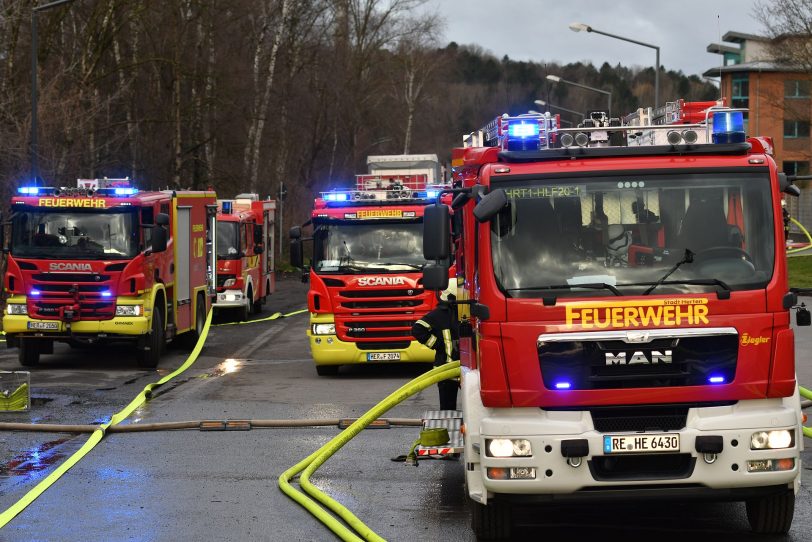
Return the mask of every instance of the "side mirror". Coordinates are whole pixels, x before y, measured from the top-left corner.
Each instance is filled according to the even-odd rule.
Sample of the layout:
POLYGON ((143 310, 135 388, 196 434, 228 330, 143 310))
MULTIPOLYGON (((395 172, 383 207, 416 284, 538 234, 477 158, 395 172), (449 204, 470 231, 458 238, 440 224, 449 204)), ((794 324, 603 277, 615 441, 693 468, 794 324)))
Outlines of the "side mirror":
MULTIPOLYGON (((165 227, 158 225, 153 229, 151 247, 150 249, 152 253, 158 253, 166 251, 168 240, 168 233, 165 227)), ((163 215, 159 214, 156 218, 156 223, 159 223, 160 217, 163 215)), ((165 213, 163 216, 166 217, 165 213)))
POLYGON ((428 290, 439 291, 445 290, 448 286, 448 275, 449 269, 448 265, 440 263, 432 263, 426 265, 423 270, 423 287, 428 290))
POLYGON ((454 198, 451 203, 451 207, 453 210, 457 210, 463 207, 471 198, 471 194, 467 192, 458 193, 454 198))
POLYGON ((483 304, 479 303, 473 303, 470 307, 470 311, 471 315, 479 319, 484 321, 490 319, 490 314, 489 307, 483 304))
POLYGON ((783 189, 783 193, 785 193, 794 197, 800 197, 801 193, 801 191, 799 187, 793 184, 789 184, 786 188, 783 189))
POLYGON ((170 221, 169 217, 167 214, 163 213, 158 213, 155 218, 155 224, 159 225, 160 226, 168 226, 170 221))
POLYGON ((289 238, 292 240, 296 239, 300 239, 302 235, 301 228, 300 226, 294 226, 290 228, 289 233, 289 238))
MULTIPOLYGON (((436 204, 425 207, 424 214, 423 237, 423 254, 425 259, 430 260, 447 260, 450 255, 450 217, 448 207, 440 204, 436 204)), ((443 285, 440 290, 445 289, 445 285, 443 285)))
POLYGON ((484 196, 475 207, 473 213, 478 222, 482 223, 490 220, 508 205, 508 198, 504 189, 496 189, 484 196))
POLYGON ((296 268, 303 269, 303 258, 302 243, 299 238, 292 238, 290 242, 290 261, 292 266, 296 268))

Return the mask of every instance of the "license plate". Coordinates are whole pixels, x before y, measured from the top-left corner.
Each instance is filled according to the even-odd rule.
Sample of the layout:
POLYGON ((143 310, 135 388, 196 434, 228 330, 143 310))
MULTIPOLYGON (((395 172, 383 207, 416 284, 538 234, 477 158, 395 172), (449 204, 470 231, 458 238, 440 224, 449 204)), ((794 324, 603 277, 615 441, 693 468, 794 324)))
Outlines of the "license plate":
POLYGON ((59 330, 60 326, 60 322, 27 322, 27 329, 42 330, 59 330))
POLYGON ((367 361, 399 361, 401 358, 401 354, 397 352, 392 353, 367 353, 367 361))
POLYGON ((632 434, 628 435, 604 435, 604 454, 635 453, 672 452, 679 451, 680 445, 679 434, 632 434))

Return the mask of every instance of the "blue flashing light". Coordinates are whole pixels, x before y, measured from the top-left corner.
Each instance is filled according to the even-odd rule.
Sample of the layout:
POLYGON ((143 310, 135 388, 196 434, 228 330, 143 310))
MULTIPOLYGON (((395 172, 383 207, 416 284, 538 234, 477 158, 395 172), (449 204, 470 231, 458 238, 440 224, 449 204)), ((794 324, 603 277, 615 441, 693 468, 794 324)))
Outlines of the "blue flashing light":
POLYGON ((105 291, 101 292, 101 294, 102 297, 108 298, 112 296, 112 292, 110 291, 105 291))
POLYGON ((555 388, 561 390, 566 390, 571 389, 572 385, 570 382, 566 381, 559 381, 554 384, 555 388))
POLYGON ((711 384, 720 384, 725 383, 725 377, 720 375, 713 375, 708 378, 708 382, 711 384))
POLYGON ((746 141, 746 135, 744 129, 743 111, 717 111, 713 113, 713 132, 712 136, 713 142, 718 144, 727 143, 740 143, 746 141))
POLYGON ((231 214, 232 212, 232 202, 230 201, 223 201, 222 204, 222 213, 225 214, 231 214))
POLYGON ((510 122, 508 126, 508 135, 509 139, 518 138, 524 139, 525 138, 538 138, 540 131, 540 126, 537 119, 531 120, 524 120, 517 122, 510 122))
POLYGON ((426 193, 426 197, 429 199, 433 199, 437 198, 439 194, 439 190, 427 190, 426 193))
POLYGON ((337 202, 342 202, 348 200, 348 194, 344 193, 327 193, 324 198, 326 201, 337 202))
POLYGON ((33 289, 30 291, 30 295, 33 296, 37 296, 41 295, 41 292, 39 290, 33 289))
POLYGON ((26 186, 22 187, 18 187, 18 193, 25 195, 35 195, 39 194, 39 192, 40 188, 35 186, 26 186))
POLYGON ((131 187, 115 187, 114 192, 115 196, 129 196, 134 195, 138 193, 138 189, 131 187))

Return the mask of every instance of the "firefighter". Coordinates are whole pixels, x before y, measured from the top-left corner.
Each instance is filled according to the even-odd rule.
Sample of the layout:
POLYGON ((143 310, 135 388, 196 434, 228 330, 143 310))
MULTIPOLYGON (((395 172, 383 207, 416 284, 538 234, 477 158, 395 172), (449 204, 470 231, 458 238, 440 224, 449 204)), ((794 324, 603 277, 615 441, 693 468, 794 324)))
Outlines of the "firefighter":
MULTIPOLYGON (((435 367, 446 363, 459 360, 459 325, 454 296, 450 288, 441 293, 438 305, 414 324, 411 331, 413 336, 420 342, 435 350, 435 367)), ((458 381, 454 380, 445 380, 438 383, 440 403, 440 410, 456 410, 456 403, 458 387, 458 381)))

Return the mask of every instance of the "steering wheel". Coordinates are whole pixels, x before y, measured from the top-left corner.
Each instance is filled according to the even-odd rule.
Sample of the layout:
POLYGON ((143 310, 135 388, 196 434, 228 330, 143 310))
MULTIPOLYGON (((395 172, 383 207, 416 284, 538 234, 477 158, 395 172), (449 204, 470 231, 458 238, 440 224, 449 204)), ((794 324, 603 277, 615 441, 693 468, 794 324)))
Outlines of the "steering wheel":
POLYGON ((720 259, 743 259, 752 264, 753 260, 750 254, 746 251, 738 247, 728 246, 716 246, 701 250, 694 254, 694 261, 704 261, 720 259))

